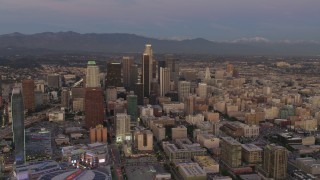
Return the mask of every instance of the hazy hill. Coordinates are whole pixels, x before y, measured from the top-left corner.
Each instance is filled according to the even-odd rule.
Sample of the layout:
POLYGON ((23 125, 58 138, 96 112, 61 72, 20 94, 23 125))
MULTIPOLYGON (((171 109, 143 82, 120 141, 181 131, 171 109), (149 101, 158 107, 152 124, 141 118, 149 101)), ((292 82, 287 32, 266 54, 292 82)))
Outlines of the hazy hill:
POLYGON ((0 35, 0 54, 10 50, 14 52, 28 51, 33 52, 37 51, 48 52, 88 52, 111 53, 142 52, 144 48, 144 44, 148 43, 152 44, 155 53, 191 53, 223 55, 300 55, 309 56, 320 55, 320 44, 315 42, 271 42, 258 39, 244 39, 232 42, 218 42, 210 41, 200 38, 179 41, 177 40, 164 40, 139 36, 132 34, 117 33, 103 34, 90 33, 86 34, 82 34, 74 32, 60 32, 56 33, 48 32, 27 35, 19 33, 0 35))

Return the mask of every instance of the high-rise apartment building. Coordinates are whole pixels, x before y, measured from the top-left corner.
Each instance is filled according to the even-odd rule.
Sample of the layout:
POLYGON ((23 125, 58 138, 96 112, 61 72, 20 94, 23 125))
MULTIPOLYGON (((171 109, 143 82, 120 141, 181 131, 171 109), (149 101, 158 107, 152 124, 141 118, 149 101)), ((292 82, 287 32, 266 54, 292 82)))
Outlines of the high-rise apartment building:
POLYGON ((205 83, 199 83, 198 86, 198 93, 199 97, 206 99, 207 97, 207 84, 205 83))
POLYGON ((133 57, 126 56, 124 57, 123 58, 122 63, 123 79, 123 83, 124 87, 128 89, 130 87, 131 83, 131 68, 134 62, 134 61, 133 57))
POLYGON ((188 115, 193 115, 194 113, 195 105, 196 97, 193 95, 191 95, 185 98, 185 114, 188 115))
POLYGON ((106 86, 108 87, 112 86, 117 87, 121 87, 123 86, 122 79, 122 72, 121 74, 122 67, 121 63, 111 62, 112 63, 107 63, 107 79, 106 86))
POLYGON ((149 130, 145 130, 141 131, 137 131, 134 133, 134 137, 135 147, 140 151, 152 151, 153 149, 153 133, 149 130))
POLYGON ((70 105, 71 99, 70 91, 67 89, 63 89, 61 93, 61 107, 63 107, 67 109, 70 109, 70 105))
POLYGON ((12 124, 13 137, 13 141, 15 146, 15 150, 14 151, 16 164, 21 164, 25 163, 25 135, 24 118, 24 114, 23 99, 22 95, 21 90, 20 88, 14 88, 12 92, 11 101, 12 124))
POLYGON ((107 128, 102 125, 98 125, 94 128, 90 128, 90 143, 100 142, 107 143, 107 128))
POLYGON ((116 135, 116 140, 117 142, 121 142, 125 140, 131 140, 130 127, 130 115, 128 115, 124 113, 117 113, 116 116, 116 135))
POLYGON ((103 92, 101 88, 86 88, 85 97, 85 104, 84 102, 85 108, 85 123, 87 128, 95 127, 98 125, 103 123, 104 117, 105 116, 104 111, 104 107, 103 92))
POLYGON ((185 101, 183 100, 190 95, 190 90, 191 86, 190 82, 186 81, 179 81, 178 86, 178 91, 179 101, 181 102, 185 101))
POLYGON ((166 93, 170 91, 170 69, 166 68, 162 68, 161 66, 160 71, 160 97, 164 97, 166 93))
POLYGON ((138 99, 137 95, 131 94, 127 96, 127 112, 129 116, 130 114, 132 122, 133 121, 136 121, 138 112, 138 99))
POLYGON ((222 153, 221 154, 221 159, 223 163, 232 168, 236 168, 240 166, 241 165, 242 151, 241 143, 230 137, 222 137, 220 142, 221 152, 224 152, 222 153))
POLYGON ((23 98, 24 108, 28 110, 33 111, 35 110, 35 96, 34 91, 35 85, 33 80, 31 79, 26 79, 22 81, 22 90, 23 98))
POLYGON ((88 61, 87 65, 86 74, 86 87, 94 88, 95 87, 101 87, 100 80, 100 74, 99 67, 97 66, 95 61, 88 61))
POLYGON ((287 162, 288 160, 286 148, 272 144, 269 145, 268 145, 264 148, 263 165, 263 169, 265 172, 267 177, 269 178, 273 178, 276 180, 283 180, 287 179, 287 162))

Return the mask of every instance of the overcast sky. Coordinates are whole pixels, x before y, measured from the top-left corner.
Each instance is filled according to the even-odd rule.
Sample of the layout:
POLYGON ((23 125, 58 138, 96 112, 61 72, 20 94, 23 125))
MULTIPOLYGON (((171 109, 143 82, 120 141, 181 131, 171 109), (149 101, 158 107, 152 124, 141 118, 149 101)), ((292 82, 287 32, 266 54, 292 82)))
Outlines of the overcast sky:
POLYGON ((16 32, 27 33, 69 31, 74 31, 82 33, 132 33, 151 37, 162 38, 177 38, 177 39, 202 37, 207 39, 220 41, 254 37, 262 37, 272 40, 293 40, 320 41, 320 0, 0 0, 0 34, 16 32))

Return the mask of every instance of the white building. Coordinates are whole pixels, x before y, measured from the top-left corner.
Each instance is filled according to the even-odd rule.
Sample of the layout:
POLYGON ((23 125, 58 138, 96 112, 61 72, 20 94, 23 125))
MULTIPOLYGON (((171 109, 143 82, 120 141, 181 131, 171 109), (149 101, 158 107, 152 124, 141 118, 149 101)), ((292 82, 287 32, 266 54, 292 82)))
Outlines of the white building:
POLYGON ((100 87, 100 84, 99 67, 97 66, 95 61, 88 61, 86 72, 86 87, 100 87))
POLYGON ((160 67, 160 78, 159 76, 160 80, 160 97, 164 97, 167 92, 170 91, 170 69, 166 68, 164 68, 160 67))
POLYGON ((116 140, 117 142, 121 142, 125 140, 131 140, 130 127, 130 115, 128 115, 124 113, 117 113, 116 118, 116 140))

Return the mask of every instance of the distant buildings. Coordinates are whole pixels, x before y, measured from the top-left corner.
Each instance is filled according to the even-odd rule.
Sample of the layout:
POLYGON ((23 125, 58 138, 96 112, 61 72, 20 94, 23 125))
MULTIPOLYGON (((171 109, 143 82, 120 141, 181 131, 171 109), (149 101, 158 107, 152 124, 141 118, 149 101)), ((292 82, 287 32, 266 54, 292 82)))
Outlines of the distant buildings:
POLYGON ((188 97, 190 94, 190 86, 191 88, 190 82, 184 81, 179 81, 178 84, 178 92, 179 100, 180 102, 184 102, 184 98, 188 97))
POLYGON ((21 164, 25 163, 25 136, 24 117, 24 113, 23 100, 22 93, 20 88, 14 88, 12 92, 11 101, 12 124, 13 137, 13 141, 15 146, 15 152, 14 150, 16 164, 21 164))

